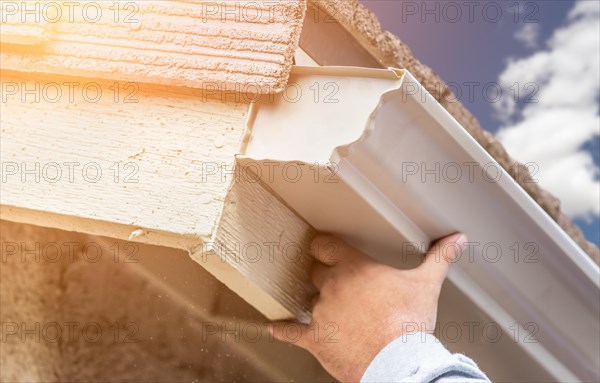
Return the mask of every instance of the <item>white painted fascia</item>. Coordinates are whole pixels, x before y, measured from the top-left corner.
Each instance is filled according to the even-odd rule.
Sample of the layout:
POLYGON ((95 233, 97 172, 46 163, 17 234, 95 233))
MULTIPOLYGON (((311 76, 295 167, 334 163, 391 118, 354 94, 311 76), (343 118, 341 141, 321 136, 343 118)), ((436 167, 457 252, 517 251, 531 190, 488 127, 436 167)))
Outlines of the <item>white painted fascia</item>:
POLYGON ((295 67, 287 91, 272 100, 259 100, 252 107, 246 144, 242 155, 238 157, 239 164, 250 169, 297 213, 317 229, 339 235, 378 260, 397 267, 413 267, 419 260, 414 250, 409 258, 401 256, 414 246, 424 251, 433 240, 457 231, 466 233, 470 241, 469 248, 453 268, 449 278, 486 313, 509 331, 515 324, 535 333, 527 343, 524 338, 517 343, 559 380, 598 380, 599 362, 600 307, 599 298, 600 272, 598 267, 513 179, 407 71, 332 67, 295 67), (459 178, 456 169, 461 169, 463 174, 459 178))

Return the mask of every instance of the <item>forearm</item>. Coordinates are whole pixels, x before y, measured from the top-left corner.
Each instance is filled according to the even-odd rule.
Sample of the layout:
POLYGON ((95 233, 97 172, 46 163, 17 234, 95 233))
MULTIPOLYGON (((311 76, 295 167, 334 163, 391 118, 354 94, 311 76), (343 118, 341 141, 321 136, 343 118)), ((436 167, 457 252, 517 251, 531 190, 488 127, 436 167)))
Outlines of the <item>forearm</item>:
POLYGON ((362 377, 361 382, 434 382, 438 383, 457 382, 490 382, 486 376, 471 359, 461 354, 452 354, 432 335, 421 333, 404 335, 387 345, 374 359, 362 377))

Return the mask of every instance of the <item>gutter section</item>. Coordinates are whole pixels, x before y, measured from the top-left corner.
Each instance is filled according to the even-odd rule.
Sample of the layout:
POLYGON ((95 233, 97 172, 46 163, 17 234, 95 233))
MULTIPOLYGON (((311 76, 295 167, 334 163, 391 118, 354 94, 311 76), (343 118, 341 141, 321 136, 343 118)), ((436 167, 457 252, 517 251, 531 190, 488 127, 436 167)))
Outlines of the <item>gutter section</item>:
POLYGON ((253 106, 245 152, 237 158, 241 168, 248 167, 300 216, 317 229, 338 235, 381 262, 400 268, 415 267, 431 241, 456 231, 465 232, 470 240, 468 249, 455 266, 449 277, 467 296, 472 296, 474 287, 478 289, 476 305, 508 329, 507 317, 515 321, 514 330, 526 333, 535 346, 520 344, 559 380, 599 380, 599 361, 593 359, 599 352, 596 334, 600 334, 599 269, 574 242, 502 168, 407 71, 346 68, 298 68, 292 71, 291 84, 302 90, 302 97, 289 101, 282 95, 273 102, 258 102, 253 106), (329 106, 313 93, 324 86, 337 90, 329 106))
MULTIPOLYGON (((381 215, 362 194, 356 192, 347 181, 339 176, 340 169, 336 163, 331 161, 331 154, 339 144, 349 144, 360 139, 364 132, 365 123, 378 105, 382 94, 400 89, 405 73, 399 70, 382 70, 345 67, 295 67, 292 72, 289 85, 280 96, 274 99, 265 99, 252 105, 248 123, 248 134, 238 162, 242 169, 242 174, 254 173, 296 212, 318 230, 338 235, 361 249, 368 247, 369 253, 385 254, 389 261, 400 267, 404 264, 397 261, 398 230, 390 214, 381 215)), ((410 239, 403 239, 407 244, 410 239)))

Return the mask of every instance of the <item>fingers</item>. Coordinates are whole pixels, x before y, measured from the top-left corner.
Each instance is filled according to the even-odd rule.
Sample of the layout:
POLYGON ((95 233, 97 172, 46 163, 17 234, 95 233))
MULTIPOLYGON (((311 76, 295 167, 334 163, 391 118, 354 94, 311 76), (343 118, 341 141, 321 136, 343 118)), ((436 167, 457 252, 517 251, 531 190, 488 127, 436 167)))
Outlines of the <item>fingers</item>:
POLYGON ((341 240, 333 236, 327 235, 322 235, 317 237, 312 241, 311 248, 311 252, 316 259, 326 265, 333 266, 343 260, 354 258, 361 255, 361 253, 341 240))
POLYGON ((270 323, 268 326, 268 330, 275 339, 296 345, 305 349, 309 349, 312 338, 310 332, 310 326, 305 324, 288 321, 270 323))
POLYGON ((467 238, 463 233, 457 233, 442 239, 435 243, 427 253, 424 262, 417 270, 424 273, 430 278, 441 284, 443 282, 447 275, 451 265, 462 252, 466 246, 467 238))

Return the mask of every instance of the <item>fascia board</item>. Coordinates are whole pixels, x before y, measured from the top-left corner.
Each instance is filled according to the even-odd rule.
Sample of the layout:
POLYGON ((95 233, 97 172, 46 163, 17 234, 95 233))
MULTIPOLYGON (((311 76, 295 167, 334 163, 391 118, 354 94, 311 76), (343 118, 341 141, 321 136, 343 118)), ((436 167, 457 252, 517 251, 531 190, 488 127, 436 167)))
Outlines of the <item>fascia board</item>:
MULTIPOLYGON (((221 92, 253 95, 277 93, 285 87, 293 62, 307 8, 306 0, 287 0, 276 4, 268 0, 257 0, 249 2, 237 2, 232 8, 225 2, 173 1, 143 1, 135 3, 135 14, 128 20, 113 20, 112 4, 107 2, 92 2, 99 18, 91 21, 79 9, 75 11, 62 2, 54 2, 58 14, 71 14, 69 18, 63 17, 58 20, 49 15, 43 1, 36 1, 35 22, 26 8, 17 6, 10 12, 3 12, 0 34, 2 42, 1 60, 3 69, 27 73, 41 73, 130 82, 203 89, 213 97, 221 92)), ((129 12, 122 8, 123 15, 129 12)))
MULTIPOLYGON (((409 243, 423 250, 431 241, 456 231, 466 232, 471 242, 468 252, 456 264, 449 278, 468 295, 473 284, 521 327, 532 322, 538 330, 534 336, 540 347, 528 349, 547 350, 561 366, 551 369, 548 362, 543 363, 561 379, 575 375, 583 379, 597 379, 598 364, 592 357, 598 354, 598 344, 592 335, 600 332, 598 291, 600 270, 575 243, 414 78, 409 72, 331 67, 327 68, 294 68, 291 79, 306 89, 316 82, 325 83, 332 81, 340 85, 340 104, 326 107, 305 96, 291 104, 280 98, 273 103, 258 102, 253 106, 246 149, 238 159, 241 166, 251 164, 260 169, 261 179, 293 209, 318 230, 330 231, 343 237, 378 260, 399 267, 406 267, 406 260, 399 256, 409 243), (463 177, 456 182, 404 178, 403 165, 408 163, 432 167, 436 164, 469 163, 480 168, 472 177, 463 177), (269 169, 293 163, 306 169, 316 162, 319 169, 330 171, 313 179, 311 175, 291 183, 277 172, 270 174, 269 169), (364 91, 364 80, 386 78, 389 83, 364 91), (323 159, 325 148, 335 142, 332 155, 323 159), (345 98, 365 99, 361 107, 345 98), (537 250, 534 257, 524 262, 529 249, 537 250), (486 249, 501 250, 501 256, 485 253, 486 249), (327 177, 337 180, 332 185, 322 181, 327 177), (343 128, 352 131, 347 136, 343 128)), ((488 310, 493 318, 497 310, 488 310)))

